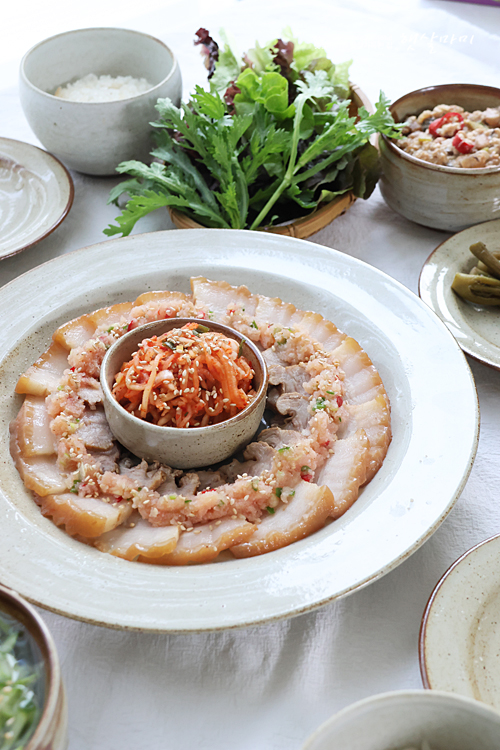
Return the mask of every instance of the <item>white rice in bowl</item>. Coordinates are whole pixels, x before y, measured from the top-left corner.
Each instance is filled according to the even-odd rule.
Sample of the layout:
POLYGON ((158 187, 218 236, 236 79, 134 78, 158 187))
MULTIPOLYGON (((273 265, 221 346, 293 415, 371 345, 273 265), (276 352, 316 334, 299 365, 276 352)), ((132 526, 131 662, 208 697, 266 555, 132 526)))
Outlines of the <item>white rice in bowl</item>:
POLYGON ((54 93, 55 96, 71 101, 80 102, 103 102, 119 100, 130 98, 146 92, 154 86, 144 78, 135 78, 131 76, 119 76, 115 77, 108 75, 97 76, 91 73, 73 82, 58 87, 54 93))

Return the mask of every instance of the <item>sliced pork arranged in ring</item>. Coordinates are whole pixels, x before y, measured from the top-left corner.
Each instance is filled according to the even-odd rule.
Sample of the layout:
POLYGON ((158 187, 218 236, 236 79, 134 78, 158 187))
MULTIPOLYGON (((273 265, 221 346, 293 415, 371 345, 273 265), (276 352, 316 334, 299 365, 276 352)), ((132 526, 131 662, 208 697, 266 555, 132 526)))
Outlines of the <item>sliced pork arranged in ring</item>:
POLYGON ((246 287, 198 277, 192 279, 192 296, 173 291, 147 292, 132 303, 121 303, 86 314, 59 327, 48 350, 20 377, 15 390, 26 397, 17 417, 11 424, 11 453, 25 486, 32 491, 42 513, 73 537, 123 559, 155 564, 179 565, 212 561, 225 549, 238 558, 262 554, 292 543, 322 528, 328 520, 338 518, 356 501, 361 487, 371 480, 383 462, 391 440, 390 404, 379 374, 361 347, 318 313, 300 311, 292 304, 250 292, 246 287), (127 453, 111 434, 103 410, 99 378, 101 362, 108 347, 125 332, 152 321, 179 317, 210 319, 228 325, 253 341, 262 351, 268 367, 267 425, 243 453, 221 466, 187 471, 146 462, 127 453))

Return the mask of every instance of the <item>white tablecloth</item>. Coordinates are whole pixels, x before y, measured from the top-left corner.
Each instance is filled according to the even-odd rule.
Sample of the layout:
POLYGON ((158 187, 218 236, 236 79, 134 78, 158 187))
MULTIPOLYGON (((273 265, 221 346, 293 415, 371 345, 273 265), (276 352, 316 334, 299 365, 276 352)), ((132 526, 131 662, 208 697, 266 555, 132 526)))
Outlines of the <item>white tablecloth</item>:
MULTIPOLYGON (((242 630, 192 635, 156 635, 107 630, 40 611, 56 639, 69 701, 70 750, 136 750, 140 748, 180 748, 262 750, 297 749, 317 725, 341 708, 366 696, 389 690, 421 687, 416 644, 423 610, 432 589, 447 567, 468 548, 500 530, 500 506, 498 499, 500 428, 500 374, 471 360, 480 400, 482 423, 477 459, 462 495, 441 528, 411 558, 382 579, 344 599, 294 619, 242 630)), ((78 27, 112 25, 138 29, 159 37, 172 47, 180 59, 185 96, 195 83, 204 83, 205 72, 192 39, 197 27, 204 26, 216 35, 221 26, 233 32, 242 48, 276 37, 287 24, 300 39, 324 46, 334 61, 353 58, 352 77, 374 101, 381 88, 392 99, 421 86, 449 82, 466 82, 499 85, 500 9, 443 0, 297 0, 266 2, 258 0, 98 0, 77 4, 54 0, 43 3, 31 0, 3 9, 0 45, 0 135, 39 145, 23 115, 17 95, 17 69, 22 55, 31 45, 52 34, 78 27)), ((344 215, 313 237, 312 241, 346 252, 380 268, 416 292, 419 272, 427 256, 447 235, 409 223, 388 209, 377 190, 367 202, 359 201, 344 215)), ((105 201, 117 178, 93 178, 74 173, 75 201, 69 216, 51 236, 22 254, 0 262, 0 276, 2 285, 46 260, 104 239, 102 229, 116 216, 116 209, 105 201)), ((165 214, 152 215, 139 224, 138 232, 172 228, 165 214)))

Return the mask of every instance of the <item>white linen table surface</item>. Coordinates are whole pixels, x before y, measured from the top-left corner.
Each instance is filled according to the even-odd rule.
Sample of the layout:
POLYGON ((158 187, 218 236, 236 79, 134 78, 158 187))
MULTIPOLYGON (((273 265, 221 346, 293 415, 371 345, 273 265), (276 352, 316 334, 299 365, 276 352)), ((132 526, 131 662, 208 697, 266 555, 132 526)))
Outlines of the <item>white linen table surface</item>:
MULTIPOLYGON (((449 565, 471 546, 500 531, 500 373, 470 360, 479 395, 482 420, 478 455, 464 491, 442 526, 412 557, 378 581, 348 597, 299 617, 263 626, 209 634, 159 635, 109 630, 71 620, 40 610, 57 643, 68 698, 70 750, 130 750, 167 748, 213 750, 229 746, 238 750, 299 750, 306 737, 333 713, 357 700, 383 691, 422 687, 418 664, 417 643, 422 613, 432 589, 449 565)), ((43 3, 30 0, 3 8, 0 35, 0 135, 40 145, 24 119, 17 93, 17 73, 21 57, 33 44, 58 32, 91 26, 121 26, 149 33, 163 40, 178 54, 186 96, 196 83, 205 84, 205 69, 193 42, 194 32, 203 25, 216 37, 221 26, 233 33, 242 49, 276 37, 288 25, 299 39, 324 46, 333 61, 354 60, 350 76, 374 102, 381 88, 392 100, 421 86, 452 82, 499 84, 500 8, 440 0, 266 0, 90 0, 83 5, 54 0, 43 3)), ((377 189, 368 201, 359 201, 344 215, 311 238, 313 242, 348 253, 378 267, 417 293, 419 271, 431 251, 449 235, 410 223, 388 209, 377 189)), ((75 199, 71 212, 54 233, 33 248, 0 262, 1 285, 57 255, 104 240, 103 228, 116 217, 117 209, 105 204, 110 189, 120 178, 94 178, 74 173, 75 199)), ((164 211, 141 220, 135 232, 173 228, 164 211)))

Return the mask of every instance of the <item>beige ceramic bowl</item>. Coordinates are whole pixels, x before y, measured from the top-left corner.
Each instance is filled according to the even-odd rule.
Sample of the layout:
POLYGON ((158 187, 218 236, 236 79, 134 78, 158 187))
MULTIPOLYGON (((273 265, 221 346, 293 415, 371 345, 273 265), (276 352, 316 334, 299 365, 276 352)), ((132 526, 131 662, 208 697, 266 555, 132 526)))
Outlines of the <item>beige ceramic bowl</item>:
POLYGON ((422 750, 422 744, 425 740, 432 750, 497 750, 500 746, 500 714, 476 701, 444 692, 418 690, 408 690, 381 694, 358 702, 339 712, 319 728, 306 742, 301 750, 422 750))
MULTIPOLYGON (((473 225, 500 217, 500 167, 477 169, 465 169, 431 164, 406 153, 397 146, 395 142, 382 135, 379 141, 383 174, 380 181, 381 193, 390 207, 412 221, 433 228, 456 232, 473 225)), ((439 104, 457 104, 469 111, 500 106, 500 89, 492 87, 469 84, 447 84, 420 89, 405 95, 392 104, 390 109, 396 122, 402 122, 411 114, 419 115, 424 109, 432 109, 439 104)))
POLYGON ((242 353, 250 362, 255 372, 254 385, 256 395, 252 403, 234 417, 218 424, 196 428, 178 428, 154 425, 132 415, 118 403, 111 393, 114 378, 124 362, 128 361, 143 339, 160 335, 174 328, 180 328, 194 319, 174 318, 147 324, 131 331, 114 343, 105 355, 101 369, 101 384, 103 392, 105 413, 111 430, 119 442, 136 456, 184 469, 211 465, 227 458, 248 444, 252 439, 260 424, 265 407, 268 381, 267 367, 261 353, 253 343, 232 328, 210 321, 195 321, 212 330, 223 333, 241 343, 242 353))
POLYGON ((11 589, 0 585, 0 617, 6 616, 20 623, 33 643, 33 651, 38 654, 42 663, 43 695, 43 703, 41 715, 34 733, 26 746, 24 750, 64 750, 68 747, 67 730, 67 709, 58 656, 54 642, 44 622, 34 609, 11 589))
POLYGON ((34 46, 23 58, 20 69, 19 91, 22 107, 32 129, 46 149, 58 157, 66 166, 81 172, 94 175, 112 175, 120 161, 132 159, 148 161, 151 144, 151 128, 149 123, 157 119, 157 113, 154 106, 158 98, 170 97, 177 106, 180 102, 182 85, 180 69, 173 53, 163 42, 151 36, 135 31, 116 28, 90 28, 67 32, 50 38, 34 46), (77 80, 90 73, 97 75, 128 76, 145 79, 153 85, 148 91, 127 99, 105 102, 72 102, 53 95, 58 86, 77 80))

